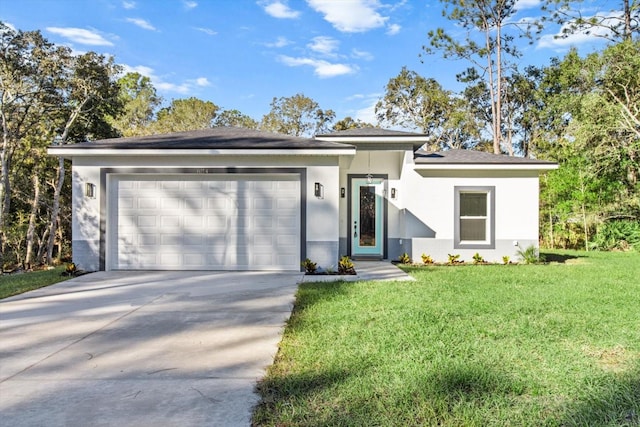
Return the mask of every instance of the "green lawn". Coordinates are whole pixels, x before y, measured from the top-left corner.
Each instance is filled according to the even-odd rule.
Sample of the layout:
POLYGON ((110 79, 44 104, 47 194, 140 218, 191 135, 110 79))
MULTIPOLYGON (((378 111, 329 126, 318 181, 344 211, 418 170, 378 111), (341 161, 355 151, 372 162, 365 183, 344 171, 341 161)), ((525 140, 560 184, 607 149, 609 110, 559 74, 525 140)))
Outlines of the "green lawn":
POLYGON ((66 280, 71 277, 61 275, 65 270, 65 266, 61 266, 54 269, 21 273, 0 275, 0 299, 26 292, 66 280))
POLYGON ((258 388, 263 400, 253 415, 255 425, 294 426, 406 426, 410 425, 445 426, 640 426, 640 257, 639 253, 555 252, 546 257, 557 261, 546 265, 477 265, 407 268, 417 282, 377 282, 301 284, 295 309, 286 329, 276 361, 258 388))

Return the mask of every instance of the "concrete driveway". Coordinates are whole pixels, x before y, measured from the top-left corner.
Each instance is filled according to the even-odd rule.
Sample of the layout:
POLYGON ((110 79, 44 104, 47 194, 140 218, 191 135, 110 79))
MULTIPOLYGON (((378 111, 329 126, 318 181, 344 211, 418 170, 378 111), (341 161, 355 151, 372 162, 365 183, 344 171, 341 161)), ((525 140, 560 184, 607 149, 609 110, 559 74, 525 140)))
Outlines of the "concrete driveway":
POLYGON ((239 272, 98 272, 0 301, 0 424, 15 426, 249 426, 252 407, 259 401, 253 386, 272 362, 284 325, 290 314, 301 273, 239 272))

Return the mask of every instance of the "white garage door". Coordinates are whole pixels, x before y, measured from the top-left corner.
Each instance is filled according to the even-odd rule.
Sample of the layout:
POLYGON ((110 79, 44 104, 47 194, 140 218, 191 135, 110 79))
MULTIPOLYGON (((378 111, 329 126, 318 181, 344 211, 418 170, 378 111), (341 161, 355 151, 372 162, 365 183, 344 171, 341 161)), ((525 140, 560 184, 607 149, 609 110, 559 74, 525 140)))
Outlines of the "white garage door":
POLYGON ((114 176, 110 182, 112 196, 109 210, 111 219, 108 244, 109 264, 111 269, 192 270, 300 270, 300 183, 298 174, 260 175, 255 174, 201 175, 128 175, 114 176))

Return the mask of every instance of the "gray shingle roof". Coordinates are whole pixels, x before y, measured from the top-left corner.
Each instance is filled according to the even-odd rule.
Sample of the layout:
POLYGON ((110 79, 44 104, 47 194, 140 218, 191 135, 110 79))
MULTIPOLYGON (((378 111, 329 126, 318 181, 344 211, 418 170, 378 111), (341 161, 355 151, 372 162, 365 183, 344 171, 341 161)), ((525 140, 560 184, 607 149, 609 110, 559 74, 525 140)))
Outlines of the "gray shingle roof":
POLYGON ((419 150, 415 152, 414 157, 416 165, 425 164, 499 164, 548 165, 550 166, 556 164, 553 162, 535 159, 503 155, 471 150, 452 149, 452 150, 433 152, 419 150))
POLYGON ((426 136, 425 134, 401 131, 384 129, 371 127, 367 127, 363 128, 349 129, 346 130, 333 132, 325 134, 315 135, 318 137, 384 137, 390 136, 391 137, 421 137, 426 136))
POLYGON ((330 149, 353 148, 349 145, 335 142, 321 141, 311 139, 236 127, 217 127, 209 129, 180 132, 165 134, 135 137, 130 137, 106 139, 59 146, 54 148, 85 149, 204 149, 330 149))

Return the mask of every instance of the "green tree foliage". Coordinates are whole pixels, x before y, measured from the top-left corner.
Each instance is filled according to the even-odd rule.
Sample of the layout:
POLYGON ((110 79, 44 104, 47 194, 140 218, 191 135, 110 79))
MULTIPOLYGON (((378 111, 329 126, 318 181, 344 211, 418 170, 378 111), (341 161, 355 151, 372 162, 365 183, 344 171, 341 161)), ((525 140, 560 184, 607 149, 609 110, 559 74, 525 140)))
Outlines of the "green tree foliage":
POLYGON ((455 95, 451 92, 443 89, 441 85, 434 79, 422 77, 415 72, 403 67, 399 74, 388 82, 384 96, 376 105, 375 110, 379 121, 389 125, 415 129, 429 136, 430 140, 428 145, 431 150, 438 150, 448 148, 471 148, 478 144, 480 137, 479 131, 481 127, 473 110, 474 103, 455 95))
POLYGON ((326 132, 330 124, 335 118, 335 113, 331 110, 324 110, 320 108, 318 103, 302 94, 297 94, 290 97, 273 98, 270 112, 263 116, 260 126, 263 130, 296 136, 310 136, 321 133, 326 132))
POLYGON ((143 76, 136 72, 126 74, 117 81, 120 88, 119 97, 123 107, 123 112, 116 117, 110 117, 111 124, 117 129, 122 136, 128 137, 148 134, 150 131, 150 126, 153 120, 155 111, 163 100, 157 95, 155 87, 153 86, 149 77, 143 76))
POLYGON ((249 116, 242 113, 239 110, 234 109, 230 110, 224 110, 214 119, 213 124, 214 127, 226 126, 229 127, 241 127, 251 129, 258 129, 259 123, 249 116))
POLYGON ((583 0, 546 0, 544 8, 550 12, 545 18, 563 25, 559 38, 566 38, 577 33, 591 34, 596 36, 605 38, 613 42, 630 41, 640 33, 640 3, 636 0, 620 0, 616 8, 611 7, 614 3, 609 0, 604 1, 590 2, 588 8, 582 7, 583 0), (592 13, 598 9, 598 13, 592 13))
POLYGON ((57 59, 66 59, 69 55, 68 49, 57 47, 45 40, 39 32, 29 32, 15 31, 0 21, 0 47, 2 54, 0 58, 0 113, 2 129, 2 146, 0 152, 0 253, 3 254, 7 248, 8 231, 11 223, 11 212, 15 177, 20 175, 18 168, 13 165, 21 165, 23 160, 28 159, 32 154, 30 149, 25 149, 23 142, 28 139, 31 144, 46 144, 47 136, 41 134, 45 130, 41 120, 42 116, 51 116, 49 127, 49 136, 53 134, 55 107, 61 103, 63 94, 57 89, 59 77, 64 71, 64 62, 57 59))
POLYGON ((332 127, 332 131, 340 131, 352 129, 370 128, 377 127, 372 124, 363 121, 359 119, 354 120, 352 117, 348 116, 336 122, 332 127))
POLYGON ((540 155, 558 161, 561 169, 550 173, 543 186, 543 203, 546 237, 550 244, 559 243, 563 246, 588 245, 594 230, 603 222, 623 218, 640 219, 640 185, 637 180, 640 169, 640 82, 637 77, 640 73, 640 42, 626 41, 607 47, 604 51, 582 58, 573 50, 561 61, 557 60, 546 70, 540 89, 544 107, 540 112, 540 121, 546 125, 537 142, 540 155))
POLYGON ((54 246, 58 248, 56 258, 61 256, 64 242, 69 240, 70 208, 70 187, 64 160, 52 159, 46 155, 46 148, 53 142, 63 144, 94 138, 101 138, 117 135, 105 117, 117 115, 121 105, 118 99, 118 87, 114 79, 119 70, 112 60, 91 52, 74 56, 69 48, 52 45, 37 31, 26 32, 17 31, 0 22, 0 113, 2 132, 0 187, 0 252, 2 264, 17 262, 30 266, 32 262, 54 261, 54 246))
POLYGON ((204 129, 211 128, 214 124, 214 120, 220 108, 215 104, 209 101, 204 101, 191 96, 190 98, 173 100, 169 106, 161 109, 157 114, 157 118, 153 125, 154 133, 166 133, 204 129))
POLYGON ((450 33, 441 28, 429 31, 428 35, 430 42, 430 46, 423 46, 424 52, 428 54, 440 52, 444 58, 461 59, 471 62, 474 67, 483 71, 475 74, 485 76, 489 102, 491 123, 490 129, 493 142, 493 151, 497 154, 501 153, 501 147, 503 144, 509 153, 513 155, 513 149, 508 140, 503 138, 503 125, 502 121, 504 97, 503 83, 507 73, 506 56, 518 58, 519 54, 514 44, 514 33, 506 28, 514 28, 516 36, 531 37, 531 30, 540 28, 536 22, 530 21, 523 23, 512 19, 517 10, 515 0, 466 1, 462 0, 440 0, 444 5, 443 16, 456 23, 467 32, 464 40, 459 40, 450 33))
MULTIPOLYGON (((56 144, 65 144, 73 142, 117 136, 117 132, 112 127, 107 117, 118 114, 121 110, 122 105, 119 99, 119 89, 115 79, 121 68, 115 64, 112 58, 107 58, 92 51, 78 56, 71 56, 66 64, 67 73, 62 76, 60 89, 64 95, 64 103, 59 106, 58 125, 56 137, 56 144)), ((60 203, 66 174, 65 161, 59 157, 52 201, 46 257, 47 263, 53 264, 54 243, 58 242, 58 261, 62 254, 61 248, 63 238, 59 233, 61 221, 60 214, 60 203)))

